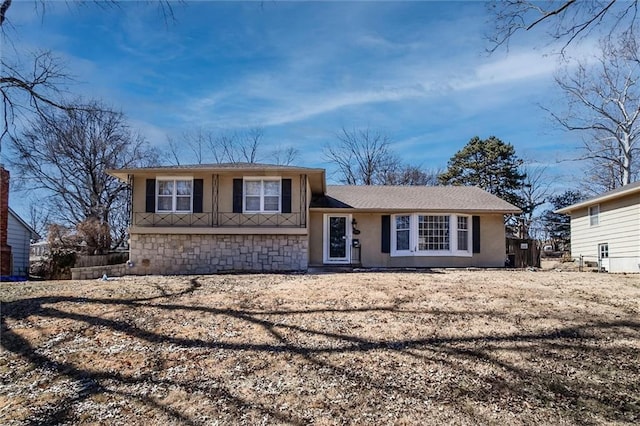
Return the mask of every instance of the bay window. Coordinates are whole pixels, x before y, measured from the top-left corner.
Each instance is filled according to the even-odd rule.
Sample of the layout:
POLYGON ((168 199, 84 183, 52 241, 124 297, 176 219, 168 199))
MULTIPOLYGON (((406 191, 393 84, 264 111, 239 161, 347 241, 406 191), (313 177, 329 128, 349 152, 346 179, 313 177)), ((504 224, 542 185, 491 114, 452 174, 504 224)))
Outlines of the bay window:
POLYGON ((418 215, 418 251, 448 251, 450 246, 449 224, 450 218, 449 216, 428 216, 418 215))
POLYGON ((443 214, 434 215, 415 213, 411 214, 399 214, 393 216, 391 238, 391 256, 471 256, 471 221, 467 215, 443 214))

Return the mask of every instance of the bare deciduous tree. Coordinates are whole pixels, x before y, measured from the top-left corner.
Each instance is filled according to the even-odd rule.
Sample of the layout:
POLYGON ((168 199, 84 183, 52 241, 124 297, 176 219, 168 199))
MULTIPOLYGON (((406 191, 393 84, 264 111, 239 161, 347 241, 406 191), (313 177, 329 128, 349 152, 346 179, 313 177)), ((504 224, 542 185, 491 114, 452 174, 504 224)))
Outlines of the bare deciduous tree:
POLYGON ((338 170, 339 181, 349 185, 371 185, 382 184, 389 172, 398 168, 399 161, 390 148, 391 141, 387 136, 377 131, 369 129, 349 130, 343 127, 337 135, 337 142, 325 146, 324 153, 327 160, 335 164, 338 170))
POLYGON ((563 50, 578 38, 591 34, 597 29, 602 30, 600 34, 606 37, 612 36, 618 32, 634 32, 637 24, 638 0, 627 1, 605 0, 580 1, 574 0, 553 1, 549 0, 542 1, 533 0, 496 0, 490 2, 488 7, 496 26, 489 38, 492 44, 489 50, 494 51, 500 46, 508 44, 510 40, 517 32, 538 29, 545 32, 551 41, 560 41, 563 45, 563 50))
POLYGON ((404 165, 399 165, 396 169, 388 171, 386 175, 384 175, 381 184, 386 185, 415 186, 436 186, 440 184, 439 181, 438 176, 443 173, 443 170, 439 169, 432 170, 424 169, 418 166, 406 164, 404 165))
POLYGON ((17 172, 17 178, 28 182, 29 190, 40 190, 47 194, 51 207, 51 213, 58 219, 70 225, 76 225, 89 219, 95 219, 104 224, 110 224, 114 231, 114 237, 120 238, 123 232, 111 222, 113 212, 119 209, 126 209, 128 185, 105 173, 109 169, 152 165, 157 163, 157 158, 144 139, 132 131, 127 125, 123 114, 107 110, 105 106, 97 102, 85 104, 78 103, 62 110, 52 108, 35 117, 20 135, 10 139, 14 156, 10 163, 17 172))
POLYGON ((293 147, 278 147, 272 151, 269 157, 273 160, 274 164, 281 165, 290 165, 294 163, 299 156, 299 150, 293 147))
MULTIPOLYGON (((599 150, 599 155, 582 160, 585 164, 583 169, 585 178, 579 188, 586 194, 595 195, 615 189, 624 185, 623 177, 624 173, 623 167, 619 161, 610 161, 610 159, 619 159, 624 157, 623 153, 619 145, 615 140, 603 138, 598 138, 599 150)), ((637 181, 640 176, 640 156, 637 149, 631 159, 630 178, 631 183, 637 181)), ((583 141, 584 146, 588 145, 586 141, 583 141)), ((593 143, 593 138, 589 142, 593 143)))
POLYGON ((179 141, 169 136, 169 145, 168 154, 176 165, 182 164, 186 151, 190 151, 197 164, 214 163, 257 163, 263 158, 271 158, 277 164, 287 165, 292 163, 299 155, 297 150, 293 147, 283 148, 278 148, 265 155, 263 146, 264 130, 258 127, 232 132, 223 131, 219 132, 202 128, 182 133, 179 141))
POLYGON ((59 100, 58 88, 68 77, 60 63, 50 52, 41 52, 34 54, 32 68, 28 70, 16 63, 11 62, 5 55, 0 56, 0 94, 3 106, 2 129, 0 136, 0 143, 10 133, 11 127, 15 122, 17 118, 27 117, 34 113, 41 115, 43 108, 52 107, 63 109, 67 108, 59 100))
POLYGON ((522 208, 523 212, 520 219, 524 221, 522 232, 525 238, 537 238, 544 228, 542 224, 541 219, 536 213, 539 207, 543 206, 546 202, 551 192, 551 183, 547 178, 547 166, 536 165, 531 162, 525 162, 522 170, 524 175, 523 184, 519 191, 519 195, 523 202, 522 208))
POLYGON ((29 210, 28 223, 31 227, 37 233, 40 238, 44 238, 45 237, 51 223, 50 219, 51 213, 42 202, 44 200, 40 200, 36 201, 32 200, 29 205, 29 210))
POLYGON ((557 123, 566 130, 583 133, 583 159, 587 159, 603 169, 611 171, 611 184, 612 188, 630 183, 636 171, 633 169, 635 156, 639 150, 638 139, 640 132, 640 57, 637 43, 634 34, 625 34, 616 41, 606 40, 602 41, 596 62, 591 64, 578 60, 575 71, 566 71, 556 77, 556 83, 568 102, 567 112, 559 113, 550 112, 557 123))
MULTIPOLYGON (((3 108, 2 127, 0 134, 0 149, 2 141, 12 132, 14 124, 19 120, 27 120, 34 115, 44 115, 43 108, 55 108, 61 110, 77 107, 66 102, 61 97, 61 86, 71 80, 61 61, 48 51, 42 51, 31 54, 32 58, 28 61, 23 52, 17 49, 9 49, 13 46, 5 29, 8 22, 8 15, 12 5, 12 0, 0 0, 0 34, 3 51, 0 55, 0 96, 3 108)), ((156 0, 165 22, 173 18, 173 7, 170 0, 156 0)), ((44 13, 46 1, 34 2, 34 13, 44 13)), ((94 1, 99 7, 110 6, 119 7, 118 2, 114 0, 104 2, 94 1)))

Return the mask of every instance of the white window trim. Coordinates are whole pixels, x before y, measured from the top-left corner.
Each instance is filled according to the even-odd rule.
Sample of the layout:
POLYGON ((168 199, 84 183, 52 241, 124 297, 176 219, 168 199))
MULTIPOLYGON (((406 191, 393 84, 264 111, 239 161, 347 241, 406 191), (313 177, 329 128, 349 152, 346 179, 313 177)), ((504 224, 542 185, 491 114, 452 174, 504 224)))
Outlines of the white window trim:
POLYGON ((589 226, 591 227, 600 225, 599 224, 599 219, 601 211, 600 210, 600 204, 596 204, 598 205, 589 206, 588 210, 588 214, 589 226), (593 215, 592 213, 592 209, 597 209, 597 214, 593 215), (596 221, 596 223, 592 224, 592 217, 595 217, 596 221))
POLYGON ((608 259, 609 257, 609 243, 607 242, 603 243, 599 243, 598 246, 598 258, 599 260, 608 259), (606 252, 606 256, 602 256, 603 253, 601 252, 605 251, 606 252), (607 250, 602 250, 605 249, 607 250))
POLYGON ((164 176, 160 177, 156 177, 155 200, 156 205, 155 208, 155 212, 159 214, 191 214, 193 211, 193 203, 194 193, 193 176, 164 176), (161 181, 173 181, 174 183, 174 191, 172 195, 172 210, 159 210, 158 205, 158 196, 159 198, 158 189, 159 187, 158 182, 161 181), (177 186, 175 183, 177 181, 191 181, 191 186, 190 205, 189 210, 176 210, 177 202, 177 186))
MULTIPOLYGON (((396 214, 391 216, 391 256, 414 256, 412 248, 417 246, 416 242, 413 241, 413 235, 414 221, 417 220, 417 215, 416 217, 411 213, 404 214, 396 214), (400 216, 409 216, 409 249, 405 250, 397 250, 397 240, 396 217, 400 216)), ((417 223, 416 228, 417 230, 417 223)))
POLYGON ((277 214, 281 213, 282 207, 282 178, 279 176, 244 176, 243 179, 242 204, 242 208, 243 214, 277 214), (247 211, 246 208, 246 181, 261 181, 260 206, 260 211, 247 211), (278 181, 279 187, 278 203, 278 207, 277 211, 273 210, 265 211, 264 208, 264 181, 278 181))
POLYGON ((347 264, 351 262, 352 250, 352 214, 343 214, 337 213, 335 214, 324 214, 323 219, 323 263, 328 264, 347 264), (345 242, 346 246, 345 255, 346 255, 344 259, 333 259, 329 257, 329 236, 328 232, 329 226, 329 217, 346 217, 346 229, 345 242))
POLYGON ((405 257, 410 256, 433 257, 439 256, 468 257, 473 257, 472 246, 473 222, 470 215, 449 213, 416 212, 410 213, 400 213, 391 215, 391 257, 405 257), (418 250, 418 216, 449 216, 449 250, 418 250), (397 244, 396 219, 397 216, 410 216, 409 241, 410 239, 409 250, 396 250, 397 244), (457 230, 457 217, 468 217, 468 223, 467 250, 457 250, 457 230))
POLYGON ((473 249, 472 244, 472 216, 466 215, 458 214, 454 216, 452 214, 451 224, 456 226, 451 229, 452 238, 455 242, 456 249, 453 254, 460 257, 471 256, 473 255, 472 250, 473 249), (467 250, 459 250, 457 246, 458 244, 458 217, 467 217, 467 250))

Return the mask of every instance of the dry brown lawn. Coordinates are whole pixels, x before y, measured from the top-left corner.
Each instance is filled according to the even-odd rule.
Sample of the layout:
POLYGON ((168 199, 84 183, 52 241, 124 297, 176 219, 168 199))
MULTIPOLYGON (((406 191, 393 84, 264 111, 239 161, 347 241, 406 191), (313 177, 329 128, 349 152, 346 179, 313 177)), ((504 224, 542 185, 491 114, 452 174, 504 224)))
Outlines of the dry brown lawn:
POLYGON ((108 281, 1 283, 0 424, 320 424, 637 424, 640 420, 640 276, 550 271, 437 271, 425 272, 354 273, 306 275, 234 275, 191 277, 123 277, 108 281))

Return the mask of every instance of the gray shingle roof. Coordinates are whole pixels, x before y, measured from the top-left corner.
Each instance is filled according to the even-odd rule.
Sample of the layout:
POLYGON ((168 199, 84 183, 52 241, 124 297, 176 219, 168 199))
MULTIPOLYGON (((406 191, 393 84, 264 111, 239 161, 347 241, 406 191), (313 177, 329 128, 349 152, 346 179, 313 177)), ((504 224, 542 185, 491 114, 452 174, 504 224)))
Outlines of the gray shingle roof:
POLYGON ((328 185, 325 197, 319 197, 312 200, 311 208, 350 208, 362 210, 407 211, 420 211, 488 212, 507 213, 516 213, 521 212, 519 208, 477 187, 463 186, 342 186, 328 185))

